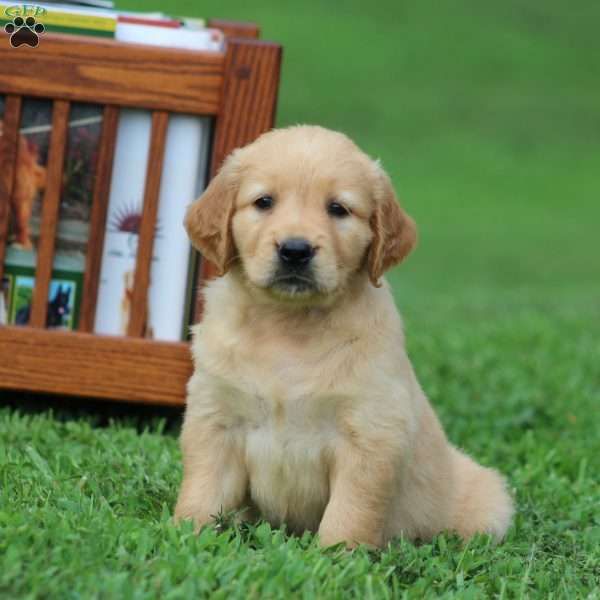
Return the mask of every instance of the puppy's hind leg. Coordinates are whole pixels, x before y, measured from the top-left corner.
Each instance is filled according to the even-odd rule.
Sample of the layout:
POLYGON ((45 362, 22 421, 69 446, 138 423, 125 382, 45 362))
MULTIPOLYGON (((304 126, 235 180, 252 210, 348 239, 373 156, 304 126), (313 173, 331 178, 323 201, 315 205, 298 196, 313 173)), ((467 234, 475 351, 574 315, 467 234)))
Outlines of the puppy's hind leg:
POLYGON ((184 468, 183 479, 175 511, 175 520, 192 519, 198 530, 221 512, 226 513, 243 507, 247 492, 248 479, 242 456, 226 429, 211 422, 210 418, 187 415, 184 423, 181 440, 184 468))
POLYGON ((475 462, 468 456, 452 447, 455 473, 455 503, 451 528, 457 532, 462 538, 466 539, 479 532, 491 534, 497 542, 503 538, 510 524, 514 509, 512 500, 507 491, 505 481, 498 472, 492 469, 483 467, 475 462))

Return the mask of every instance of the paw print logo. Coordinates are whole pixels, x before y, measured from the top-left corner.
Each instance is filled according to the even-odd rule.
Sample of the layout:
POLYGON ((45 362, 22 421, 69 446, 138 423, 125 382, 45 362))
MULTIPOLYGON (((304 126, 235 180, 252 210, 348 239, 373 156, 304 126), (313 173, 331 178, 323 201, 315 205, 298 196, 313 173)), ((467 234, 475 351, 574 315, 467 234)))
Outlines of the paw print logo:
POLYGON ((15 48, 22 45, 27 45, 31 47, 37 47, 39 43, 39 35, 45 32, 45 26, 41 23, 37 23, 33 16, 29 16, 24 19, 20 16, 16 16, 12 22, 6 24, 4 28, 5 32, 10 35, 10 43, 15 48))

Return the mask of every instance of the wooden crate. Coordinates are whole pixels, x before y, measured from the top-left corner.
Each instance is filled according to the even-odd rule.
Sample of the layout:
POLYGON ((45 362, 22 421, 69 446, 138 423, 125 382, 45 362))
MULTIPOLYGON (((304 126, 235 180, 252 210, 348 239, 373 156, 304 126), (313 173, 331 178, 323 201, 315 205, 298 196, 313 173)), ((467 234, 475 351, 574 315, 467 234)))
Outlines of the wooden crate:
MULTIPOLYGON (((168 405, 184 404, 186 382, 192 370, 188 344, 156 341, 143 338, 161 171, 169 113, 184 113, 215 117, 210 164, 211 177, 229 152, 247 143, 274 125, 282 49, 279 45, 259 40, 256 25, 213 20, 208 24, 223 30, 227 39, 225 52, 213 53, 156 47, 88 37, 53 34, 44 35, 38 48, 12 48, 8 43, 0 45, 0 94, 5 96, 4 141, 9 149, 9 159, 0 172, 0 278, 2 277, 14 180, 18 134, 23 97, 49 98, 53 103, 52 124, 30 322, 28 326, 0 326, 0 388, 168 405), (121 337, 95 335, 93 329, 116 133, 120 106, 142 108, 152 111, 152 128, 128 336, 121 337), (48 292, 52 271, 69 111, 72 102, 87 102, 103 105, 104 114, 96 172, 79 327, 77 333, 45 329, 48 292)), ((211 265, 200 260, 198 278, 200 284, 215 273, 211 265)), ((195 321, 202 317, 202 296, 195 294, 195 321)))

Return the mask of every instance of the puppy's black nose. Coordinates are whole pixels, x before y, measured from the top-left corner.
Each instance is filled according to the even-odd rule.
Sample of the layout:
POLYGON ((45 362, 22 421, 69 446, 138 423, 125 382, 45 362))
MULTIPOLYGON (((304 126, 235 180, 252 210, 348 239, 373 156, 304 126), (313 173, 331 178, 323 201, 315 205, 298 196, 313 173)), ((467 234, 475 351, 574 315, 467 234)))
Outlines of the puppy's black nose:
POLYGON ((281 243, 278 247, 278 252, 280 260, 287 266, 296 267, 303 267, 311 260, 315 253, 315 249, 307 240, 300 238, 289 238, 281 243))

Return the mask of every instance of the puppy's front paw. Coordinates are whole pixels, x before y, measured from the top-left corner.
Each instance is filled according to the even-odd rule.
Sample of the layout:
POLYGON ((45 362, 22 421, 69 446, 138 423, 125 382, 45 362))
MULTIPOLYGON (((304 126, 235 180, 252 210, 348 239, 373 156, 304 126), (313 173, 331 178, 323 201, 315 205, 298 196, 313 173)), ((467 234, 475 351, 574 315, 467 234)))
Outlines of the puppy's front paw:
POLYGON ((375 547, 381 547, 383 544, 383 537, 381 533, 374 531, 353 531, 351 527, 346 528, 326 526, 322 524, 318 532, 320 545, 325 548, 343 543, 348 549, 352 549, 360 545, 365 545, 375 547))
POLYGON ((206 525, 214 521, 212 516, 192 509, 180 503, 178 503, 175 509, 174 516, 174 520, 177 525, 184 521, 192 520, 194 524, 194 530, 198 532, 206 525))

